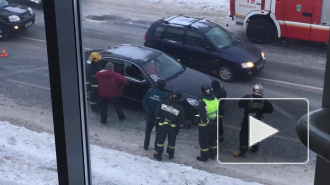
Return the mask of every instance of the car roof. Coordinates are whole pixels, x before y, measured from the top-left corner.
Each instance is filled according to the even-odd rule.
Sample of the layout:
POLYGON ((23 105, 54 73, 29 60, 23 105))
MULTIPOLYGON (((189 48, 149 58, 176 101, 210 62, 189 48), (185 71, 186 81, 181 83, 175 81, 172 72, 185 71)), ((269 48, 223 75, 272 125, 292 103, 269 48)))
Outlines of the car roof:
POLYGON ((126 60, 128 60, 140 65, 151 59, 156 57, 163 53, 162 52, 154 49, 142 46, 129 44, 122 44, 110 48, 102 52, 102 57, 113 57, 120 58, 126 60))
POLYGON ((179 16, 174 16, 166 17, 160 20, 159 19, 159 23, 162 23, 166 25, 170 25, 176 27, 186 27, 190 29, 193 29, 198 30, 202 32, 206 32, 215 27, 218 26, 218 25, 207 20, 203 18, 198 18, 190 17, 182 15, 177 15, 179 16))

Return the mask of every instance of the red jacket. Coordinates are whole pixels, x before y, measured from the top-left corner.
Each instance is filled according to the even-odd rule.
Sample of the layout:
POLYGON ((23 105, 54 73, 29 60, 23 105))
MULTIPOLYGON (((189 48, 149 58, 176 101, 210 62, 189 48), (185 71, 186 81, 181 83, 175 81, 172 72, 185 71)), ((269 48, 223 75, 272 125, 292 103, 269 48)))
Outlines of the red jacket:
POLYGON ((112 70, 101 70, 95 74, 95 77, 97 81, 98 85, 98 92, 100 97, 103 98, 107 98, 118 97, 122 95, 124 86, 127 84, 127 81, 125 77, 120 74, 115 72, 112 70))

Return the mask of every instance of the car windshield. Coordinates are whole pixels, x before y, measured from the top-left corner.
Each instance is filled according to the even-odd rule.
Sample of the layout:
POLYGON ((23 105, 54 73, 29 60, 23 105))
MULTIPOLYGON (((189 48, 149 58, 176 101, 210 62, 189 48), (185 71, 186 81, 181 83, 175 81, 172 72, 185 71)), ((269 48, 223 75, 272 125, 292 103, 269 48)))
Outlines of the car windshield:
POLYGON ((228 33, 224 30, 219 27, 216 27, 210 30, 205 34, 208 39, 218 48, 223 48, 228 47, 232 45, 237 41, 237 38, 236 38, 231 34, 228 33))
POLYGON ((159 78, 165 79, 167 80, 183 72, 184 71, 184 67, 166 54, 162 54, 158 56, 154 58, 153 58, 142 65, 143 70, 154 80, 156 81, 159 78))
POLYGON ((5 6, 9 4, 6 0, 0 0, 0 8, 5 6))

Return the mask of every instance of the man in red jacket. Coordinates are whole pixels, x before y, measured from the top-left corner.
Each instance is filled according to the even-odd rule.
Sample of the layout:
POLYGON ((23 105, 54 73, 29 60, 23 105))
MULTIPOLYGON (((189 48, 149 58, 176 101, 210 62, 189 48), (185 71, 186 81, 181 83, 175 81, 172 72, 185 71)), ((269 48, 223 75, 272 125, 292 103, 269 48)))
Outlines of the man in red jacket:
POLYGON ((110 62, 108 62, 103 70, 100 71, 95 74, 95 77, 97 81, 98 85, 98 91, 100 98, 100 103, 99 108, 100 106, 101 122, 102 124, 106 124, 107 120, 107 117, 108 103, 112 103, 114 106, 119 119, 120 120, 125 120, 126 118, 123 113, 120 100, 120 96, 122 95, 124 86, 128 83, 125 77, 120 74, 113 71, 114 67, 114 65, 110 62))

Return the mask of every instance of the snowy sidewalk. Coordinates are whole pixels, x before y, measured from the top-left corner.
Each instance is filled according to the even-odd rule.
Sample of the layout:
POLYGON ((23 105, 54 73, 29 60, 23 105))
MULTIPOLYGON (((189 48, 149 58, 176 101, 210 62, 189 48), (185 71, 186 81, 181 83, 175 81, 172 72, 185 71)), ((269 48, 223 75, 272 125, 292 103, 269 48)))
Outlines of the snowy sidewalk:
MULTIPOLYGON (((226 185, 256 185, 259 183, 250 183, 224 176, 212 174, 201 170, 194 169, 191 167, 168 162, 158 162, 145 157, 136 156, 123 152, 91 145, 92 178, 93 184, 118 184, 122 185, 153 184, 173 184, 177 185, 190 184, 205 184, 213 185, 217 184, 226 185)), ((13 185, 17 184, 24 185, 34 185, 57 184, 57 179, 54 136, 47 133, 40 133, 29 130, 23 127, 14 126, 8 122, 0 122, 0 185, 13 185)))

